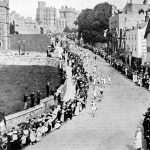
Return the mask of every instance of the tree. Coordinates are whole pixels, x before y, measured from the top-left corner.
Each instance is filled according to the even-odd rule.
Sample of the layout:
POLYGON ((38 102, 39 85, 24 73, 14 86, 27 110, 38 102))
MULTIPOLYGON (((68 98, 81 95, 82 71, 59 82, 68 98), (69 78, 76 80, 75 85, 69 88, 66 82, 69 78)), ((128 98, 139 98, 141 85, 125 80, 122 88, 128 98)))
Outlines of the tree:
POLYGON ((111 15, 112 6, 110 4, 106 3, 103 3, 96 5, 93 10, 91 9, 86 9, 81 12, 77 19, 76 24, 78 24, 78 33, 79 31, 78 39, 80 39, 82 33, 83 38, 86 43, 90 43, 101 42, 103 43, 106 42, 106 38, 104 36, 104 30, 108 29, 109 27, 109 18, 111 15))
POLYGON ((81 33, 84 40, 86 43, 90 43, 92 38, 91 37, 91 32, 92 26, 91 28, 92 20, 92 9, 85 9, 87 10, 83 10, 78 17, 78 22, 77 20, 78 24, 78 33, 79 31, 78 39, 82 38, 81 37, 81 33))
POLYGON ((93 37, 95 37, 94 41, 96 42, 100 41, 101 42, 106 42, 106 40, 103 35, 104 35, 104 30, 108 29, 109 27, 109 19, 111 16, 111 14, 112 6, 106 2, 104 3, 102 3, 95 6, 93 10, 93 21, 92 30, 94 31, 96 32, 94 32, 96 36, 93 37))
POLYGON ((67 26, 66 26, 64 30, 64 32, 71 33, 72 32, 70 28, 67 26))

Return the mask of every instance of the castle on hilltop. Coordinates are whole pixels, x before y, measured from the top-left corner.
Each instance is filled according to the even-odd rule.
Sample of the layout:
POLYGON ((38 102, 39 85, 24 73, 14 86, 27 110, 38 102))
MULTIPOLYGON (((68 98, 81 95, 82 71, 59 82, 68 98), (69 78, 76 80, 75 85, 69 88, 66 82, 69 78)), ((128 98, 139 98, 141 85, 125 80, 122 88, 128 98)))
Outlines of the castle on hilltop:
POLYGON ((77 27, 74 23, 76 20, 79 14, 79 12, 74 9, 76 8, 70 8, 66 6, 59 9, 59 19, 57 16, 57 11, 55 7, 47 7, 45 1, 39 1, 38 3, 38 7, 36 10, 36 17, 34 21, 32 18, 25 18, 21 16, 17 13, 15 11, 11 12, 9 16, 11 25, 13 25, 15 29, 15 31, 19 34, 45 34, 49 32, 49 31, 54 32, 63 32, 67 25, 70 29, 77 28, 77 27))

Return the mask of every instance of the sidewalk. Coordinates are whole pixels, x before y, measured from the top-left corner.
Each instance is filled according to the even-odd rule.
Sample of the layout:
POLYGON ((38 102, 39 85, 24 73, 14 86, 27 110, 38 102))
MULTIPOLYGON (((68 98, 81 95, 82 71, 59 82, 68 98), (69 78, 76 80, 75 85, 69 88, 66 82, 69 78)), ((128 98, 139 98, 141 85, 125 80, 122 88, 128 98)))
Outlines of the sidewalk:
POLYGON ((72 74, 71 69, 72 71, 72 68, 66 65, 66 69, 67 79, 67 86, 65 95, 63 99, 64 101, 68 101, 69 99, 73 99, 75 95, 75 85, 73 85, 72 74))

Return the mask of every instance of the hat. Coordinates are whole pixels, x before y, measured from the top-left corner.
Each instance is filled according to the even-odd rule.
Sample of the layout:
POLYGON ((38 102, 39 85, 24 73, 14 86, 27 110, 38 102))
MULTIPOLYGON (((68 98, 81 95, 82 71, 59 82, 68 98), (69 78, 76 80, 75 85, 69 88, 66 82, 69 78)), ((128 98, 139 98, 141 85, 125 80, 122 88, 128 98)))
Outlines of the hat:
POLYGON ((17 134, 17 131, 13 131, 13 134, 17 134))
POLYGON ((10 132, 6 135, 12 136, 13 134, 13 132, 10 132))

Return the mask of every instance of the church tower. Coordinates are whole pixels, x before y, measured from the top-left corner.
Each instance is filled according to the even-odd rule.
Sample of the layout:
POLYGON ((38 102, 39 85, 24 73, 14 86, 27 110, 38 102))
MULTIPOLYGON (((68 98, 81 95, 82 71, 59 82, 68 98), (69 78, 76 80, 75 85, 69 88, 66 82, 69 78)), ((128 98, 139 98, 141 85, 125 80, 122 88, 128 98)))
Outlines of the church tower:
POLYGON ((9 19, 9 0, 0 0, 0 50, 10 50, 10 34, 9 19))

